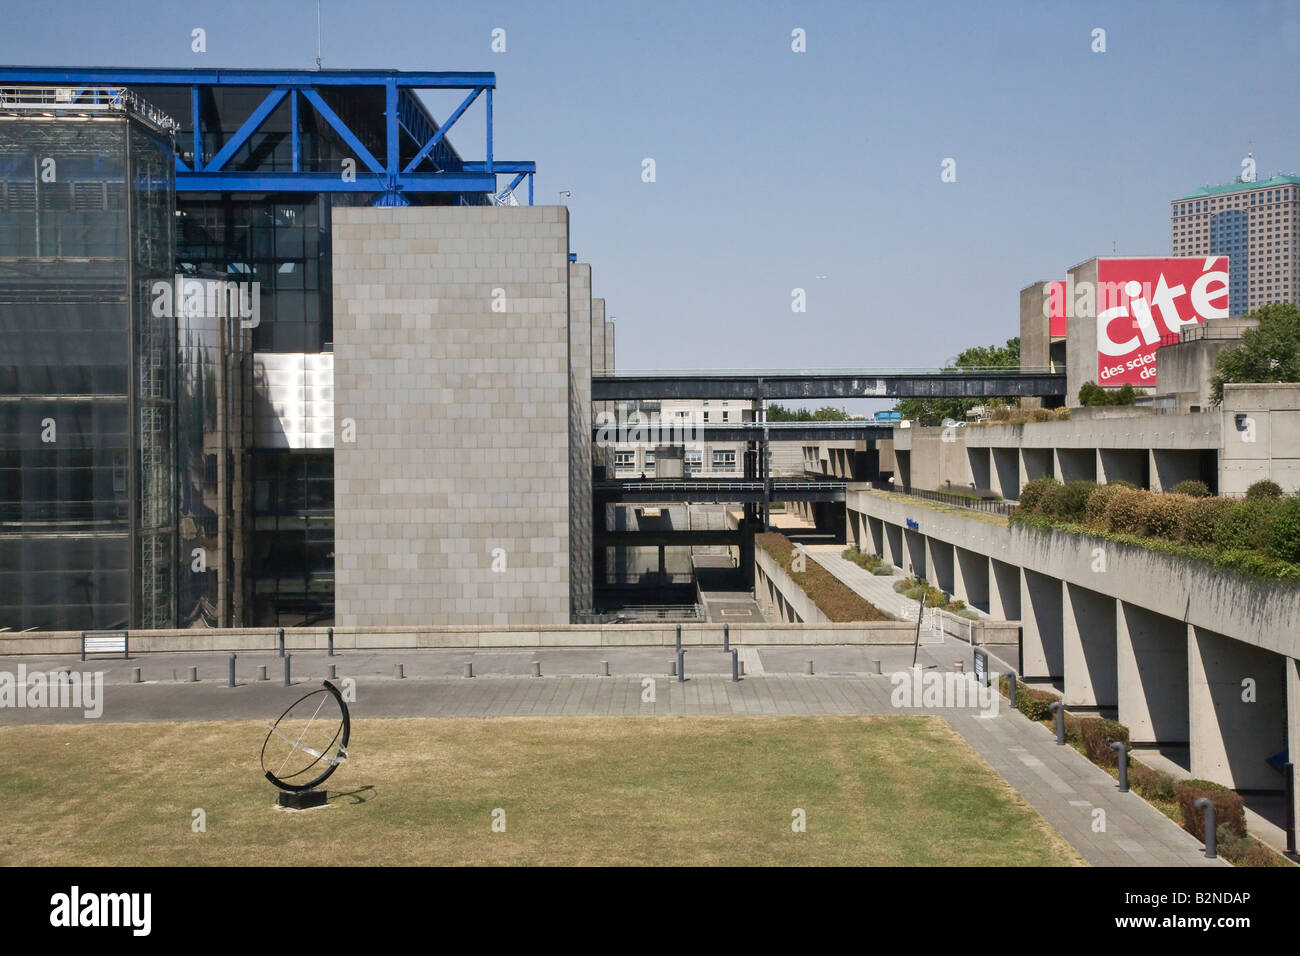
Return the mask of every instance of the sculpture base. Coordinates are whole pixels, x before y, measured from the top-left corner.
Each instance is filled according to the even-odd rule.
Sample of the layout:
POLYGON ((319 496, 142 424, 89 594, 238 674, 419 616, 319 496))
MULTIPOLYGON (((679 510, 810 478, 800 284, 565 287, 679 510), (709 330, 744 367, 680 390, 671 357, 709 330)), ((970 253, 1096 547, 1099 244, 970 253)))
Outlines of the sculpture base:
POLYGON ((277 806, 283 809, 302 810, 316 808, 327 805, 327 792, 323 790, 312 790, 293 792, 281 791, 278 795, 277 806))

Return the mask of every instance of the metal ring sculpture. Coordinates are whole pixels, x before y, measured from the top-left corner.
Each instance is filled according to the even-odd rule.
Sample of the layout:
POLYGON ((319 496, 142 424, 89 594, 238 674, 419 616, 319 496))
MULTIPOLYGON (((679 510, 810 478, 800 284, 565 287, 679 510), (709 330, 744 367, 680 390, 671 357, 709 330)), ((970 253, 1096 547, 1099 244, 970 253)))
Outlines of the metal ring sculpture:
POLYGON ((267 724, 270 729, 262 747, 261 764, 267 778, 274 786, 289 792, 300 792, 313 789, 327 779, 347 757, 347 747, 350 731, 349 710, 339 690, 330 681, 325 681, 322 688, 307 694, 292 704, 274 721, 267 724), (268 754, 273 763, 279 762, 274 771, 268 765, 268 754), (302 779, 313 772, 317 775, 309 779, 302 779))

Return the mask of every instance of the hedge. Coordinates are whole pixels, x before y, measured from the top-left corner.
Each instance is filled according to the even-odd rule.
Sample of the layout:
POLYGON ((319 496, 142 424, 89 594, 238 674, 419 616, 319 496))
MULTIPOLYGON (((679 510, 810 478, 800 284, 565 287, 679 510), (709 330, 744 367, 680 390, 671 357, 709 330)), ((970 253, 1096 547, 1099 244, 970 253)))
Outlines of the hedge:
POLYGON ((1282 488, 1274 481, 1267 479, 1262 479, 1251 484, 1247 490, 1245 496, 1248 500, 1281 498, 1283 494, 1282 488))
POLYGON ((1215 810, 1216 832, 1221 824, 1230 833, 1243 839, 1246 835, 1246 827, 1243 798, 1231 789, 1207 780, 1192 779, 1174 783, 1175 797, 1179 805, 1184 828, 1201 842, 1205 841, 1204 812, 1193 805, 1201 797, 1208 797, 1213 801, 1215 810))
POLYGON ((1214 542, 1217 546, 1226 550, 1233 549, 1265 550, 1267 525, 1271 522, 1273 513, 1280 503, 1272 499, 1255 499, 1232 503, 1221 515, 1215 529, 1214 542))
POLYGON ((1087 756, 1094 763, 1104 767, 1117 765, 1117 753, 1109 747, 1114 742, 1121 741, 1127 745, 1129 741, 1129 730, 1117 721, 1096 717, 1085 717, 1080 720, 1080 735, 1087 756))
POLYGON ((1180 539, 1188 544, 1205 545, 1213 544, 1217 525, 1224 513, 1235 503, 1229 499, 1214 497, 1196 499, 1182 515, 1180 530, 1180 539))
POLYGON ((1184 516, 1196 500, 1191 496, 1171 493, 1155 494, 1149 492, 1144 494, 1138 508, 1138 524, 1135 531, 1139 534, 1171 541, 1180 541, 1180 531, 1184 516))
POLYGON ((1136 533, 1141 507, 1148 493, 1141 490, 1124 488, 1112 494, 1106 506, 1105 515, 1105 526, 1108 531, 1124 533, 1136 533))
POLYGON ((1264 535, 1266 551, 1276 559, 1292 562, 1300 562, 1300 497, 1293 496, 1280 501, 1273 511, 1264 535))
POLYGON ((1187 495, 1200 498, 1208 497, 1210 493, 1208 486, 1203 482, 1198 480, 1185 480, 1177 483, 1169 489, 1169 493, 1187 495))
POLYGON ((1060 484, 1053 478, 1042 478, 1029 481, 1021 488, 1018 503, 1018 511, 1028 513, 1035 512, 1044 493, 1050 488, 1060 484))

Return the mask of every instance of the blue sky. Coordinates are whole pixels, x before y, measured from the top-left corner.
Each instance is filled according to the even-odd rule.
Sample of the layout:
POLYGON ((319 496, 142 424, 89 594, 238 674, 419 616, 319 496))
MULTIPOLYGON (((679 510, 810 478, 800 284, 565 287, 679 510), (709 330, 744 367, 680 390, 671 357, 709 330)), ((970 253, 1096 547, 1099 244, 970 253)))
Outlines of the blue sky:
MULTIPOLYGON (((1263 177, 1300 168, 1300 127, 1294 122, 1295 64, 1300 55, 1300 2, 1064 3, 844 3, 616 2, 448 3, 323 0, 325 67, 496 71, 496 156, 537 161, 536 201, 549 204, 571 189, 572 249, 593 266, 594 286, 617 318, 620 368, 915 366, 941 364, 967 345, 1000 342, 1018 333, 1018 289, 1098 254, 1168 255, 1168 201, 1196 187, 1232 180, 1250 149, 1263 177), (791 289, 807 289, 807 313, 791 313, 791 289), (506 29, 507 52, 491 53, 491 30, 506 29), (791 30, 806 30, 807 53, 791 52, 791 30), (940 182, 941 162, 955 159, 957 182, 940 182), (1106 53, 1091 52, 1093 29, 1106 29, 1106 53), (645 157, 656 161, 657 182, 640 181, 645 157)), ((312 67, 315 55, 314 0, 234 0, 220 4, 119 0, 113 4, 8 0, 0 57, 5 64, 312 67), (207 54, 189 51, 193 27, 207 30, 207 54)), ((482 111, 476 104, 450 137, 466 158, 483 158, 482 111)), ((436 116, 446 116, 455 102, 430 98, 436 116)))

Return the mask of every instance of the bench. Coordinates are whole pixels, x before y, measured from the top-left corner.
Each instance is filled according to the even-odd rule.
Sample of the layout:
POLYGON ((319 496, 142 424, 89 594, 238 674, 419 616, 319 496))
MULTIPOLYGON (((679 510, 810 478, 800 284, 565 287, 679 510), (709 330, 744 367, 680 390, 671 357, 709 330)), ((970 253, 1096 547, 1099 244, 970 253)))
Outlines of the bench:
POLYGON ((82 632, 81 643, 81 660, 85 662, 87 654, 111 654, 121 653, 125 660, 128 656, 128 631, 121 631, 82 632))

